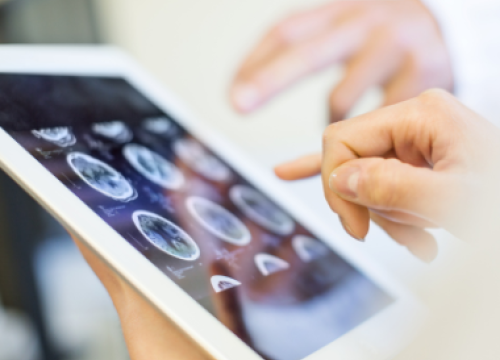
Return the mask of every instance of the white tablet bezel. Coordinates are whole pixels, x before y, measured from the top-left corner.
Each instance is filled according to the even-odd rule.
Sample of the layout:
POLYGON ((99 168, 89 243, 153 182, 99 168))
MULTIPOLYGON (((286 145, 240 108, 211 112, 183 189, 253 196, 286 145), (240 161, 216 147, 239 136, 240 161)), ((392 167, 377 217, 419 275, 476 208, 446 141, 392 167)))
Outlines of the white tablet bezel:
MULTIPOLYGON (((329 227, 321 223, 295 199, 281 187, 278 181, 254 164, 226 140, 221 138, 208 129, 182 106, 175 98, 120 51, 109 47, 2 46, 0 50, 0 73, 23 73, 69 75, 88 75, 125 78, 159 107, 173 117, 268 196, 287 209, 292 216, 311 230, 317 237, 326 239, 334 249, 373 281, 397 299, 395 303, 345 335, 303 360, 322 360, 336 358, 347 360, 365 360, 385 359, 397 353, 412 337, 423 317, 425 310, 413 296, 367 258, 343 245, 343 241, 348 241, 345 234, 333 234, 329 227)), ((0 166, 67 228, 77 235, 83 242, 103 259, 119 274, 206 351, 213 358, 219 360, 263 360, 256 353, 223 325, 136 250, 4 131, 0 127, 0 166)))

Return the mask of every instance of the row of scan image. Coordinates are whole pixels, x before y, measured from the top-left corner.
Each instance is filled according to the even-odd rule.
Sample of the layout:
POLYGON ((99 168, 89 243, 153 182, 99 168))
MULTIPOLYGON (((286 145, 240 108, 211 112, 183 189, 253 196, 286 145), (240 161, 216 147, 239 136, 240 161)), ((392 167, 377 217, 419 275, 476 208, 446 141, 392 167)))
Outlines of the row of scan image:
MULTIPOLYGON (((175 154, 195 171, 207 179, 218 182, 229 182, 233 179, 231 170, 217 158, 208 152, 197 142, 191 139, 183 138, 175 141, 173 147, 175 154)), ((127 151, 124 155, 132 162, 144 159, 150 166, 141 168, 141 173, 157 184, 171 190, 177 189, 183 185, 184 179, 182 174, 175 166, 158 155, 139 145, 130 144, 126 146, 127 151)), ((97 135, 121 144, 127 143, 133 139, 133 132, 126 124, 120 121, 111 121, 113 122, 97 123, 92 125, 92 131, 97 135)), ((75 145, 77 140, 70 127, 55 127, 31 131, 33 135, 60 147, 69 147, 75 145)), ((142 125, 147 131, 157 135, 164 135, 169 133, 173 126, 172 122, 165 118, 151 118, 144 121, 142 125)))
MULTIPOLYGON (((91 126, 93 132, 98 135, 118 143, 124 144, 132 140, 133 136, 133 132, 124 122, 116 120, 107 122, 96 123, 91 126)), ((61 126, 62 127, 54 127, 37 130, 33 130, 32 133, 37 137, 43 139, 61 147, 68 147, 76 144, 76 138, 70 128, 61 126)), ((157 135, 164 135, 169 133, 174 127, 173 123, 165 117, 158 117, 144 120, 142 125, 145 130, 157 135)))
MULTIPOLYGON (((307 263, 318 259, 328 254, 329 248, 324 244, 318 240, 304 235, 295 235, 292 240, 292 245, 295 251, 301 260, 307 263)), ((254 256, 254 262, 258 270, 263 276, 267 276, 286 270, 290 268, 290 264, 286 261, 276 256, 264 253, 259 253, 254 256)), ((221 292, 241 285, 241 282, 226 276, 216 275, 211 277, 211 284, 215 292, 221 292)))
MULTIPOLYGON (((187 261, 196 261, 200 256, 200 248, 191 236, 181 228, 172 222, 156 214, 140 210, 133 213, 133 221, 136 227, 151 244, 161 251, 175 258, 187 261)), ((234 216, 220 206, 205 199, 196 197, 187 198, 187 204, 194 217, 209 231, 223 240, 241 246, 250 241, 250 234, 243 224, 236 218, 232 219, 238 221, 238 228, 225 222, 224 216, 229 215, 234 216), (239 243, 234 242, 238 237, 245 240, 239 243), (219 217, 217 213, 222 210, 223 217, 219 217), (228 237, 230 233, 233 237, 228 237), (210 214, 213 209, 214 213, 210 214)), ((318 240, 308 236, 299 234, 292 237, 292 247, 303 262, 308 263, 325 256, 330 252, 329 248, 318 240)), ((254 262, 260 273, 264 276, 268 276, 290 268, 290 264, 286 261, 273 255, 265 253, 259 253, 254 256, 254 262)), ((211 277, 211 284, 215 292, 221 292, 240 285, 240 282, 227 276, 216 275, 211 277)))
MULTIPOLYGON (((137 198, 137 192, 128 180, 119 172, 109 165, 89 155, 79 152, 70 152, 66 158, 69 165, 78 176, 91 187, 102 194, 115 200, 128 202, 137 198)), ((278 235, 285 236, 291 234, 295 228, 295 223, 292 218, 285 213, 259 192, 249 186, 237 184, 229 190, 229 195, 234 204, 249 218, 266 229, 278 235)), ((249 232, 237 217, 222 207, 210 201, 199 198, 191 198, 187 204, 188 208, 203 226, 225 240, 238 245, 246 245, 250 240, 249 232)), ((133 168, 151 182, 164 186, 168 182, 169 189, 179 189, 178 185, 183 176, 179 169, 159 155, 144 146, 135 144, 128 144, 123 149, 123 154, 133 168)))

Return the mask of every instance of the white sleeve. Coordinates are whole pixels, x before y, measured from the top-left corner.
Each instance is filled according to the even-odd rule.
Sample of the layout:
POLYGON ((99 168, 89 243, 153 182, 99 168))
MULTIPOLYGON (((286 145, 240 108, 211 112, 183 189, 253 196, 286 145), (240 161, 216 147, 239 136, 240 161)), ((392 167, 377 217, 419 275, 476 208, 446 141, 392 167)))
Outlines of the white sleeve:
POLYGON ((455 94, 464 103, 487 118, 500 127, 500 1, 494 0, 422 0, 433 13, 439 23, 451 57, 455 81, 455 94))

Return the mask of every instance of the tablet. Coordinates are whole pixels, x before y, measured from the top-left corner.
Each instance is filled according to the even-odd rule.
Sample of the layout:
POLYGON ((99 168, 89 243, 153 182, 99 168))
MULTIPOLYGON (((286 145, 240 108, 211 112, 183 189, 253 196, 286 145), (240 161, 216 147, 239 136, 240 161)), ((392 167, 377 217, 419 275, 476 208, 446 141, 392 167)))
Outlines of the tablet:
POLYGON ((4 47, 0 51, 0 166, 71 231, 211 356, 218 360, 386 359, 401 349, 410 338, 423 311, 419 303, 371 262, 343 246, 344 234, 331 234, 328 225, 317 223, 313 209, 305 209, 270 176, 254 165, 232 145, 212 132, 185 110, 179 102, 119 51, 108 48, 84 48, 4 47))

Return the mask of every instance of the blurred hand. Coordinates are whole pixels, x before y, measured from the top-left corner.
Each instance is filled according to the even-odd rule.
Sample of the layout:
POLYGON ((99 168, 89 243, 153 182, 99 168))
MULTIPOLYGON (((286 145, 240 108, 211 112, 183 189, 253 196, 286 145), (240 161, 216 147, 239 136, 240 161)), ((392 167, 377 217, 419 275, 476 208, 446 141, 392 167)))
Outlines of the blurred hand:
POLYGON ((93 253, 79 242, 74 240, 88 263, 106 288, 111 298, 120 318, 123 332, 131 360, 208 360, 208 357, 203 354, 194 343, 190 340, 148 302, 117 275, 93 253))
POLYGON ((430 90, 411 100, 355 118, 330 125, 324 133, 323 154, 311 155, 280 166, 275 169, 278 176, 286 180, 300 179, 321 173, 326 199, 331 209, 338 214, 347 232, 356 239, 364 239, 368 232, 370 217, 393 238, 423 260, 430 261, 436 256, 437 248, 433 237, 424 229, 437 226, 445 228, 461 238, 478 240, 486 237, 497 238, 500 234, 500 223, 498 217, 500 174, 500 130, 458 102, 454 97, 442 90, 430 90))
POLYGON ((449 56, 438 26, 430 11, 419 0, 345 0, 331 2, 318 8, 296 14, 280 22, 266 35, 245 60, 233 83, 230 95, 234 107, 242 112, 251 112, 303 77, 331 65, 341 62, 346 62, 345 76, 330 95, 331 122, 341 120, 365 91, 371 87, 379 85, 385 89, 385 105, 393 104, 411 98, 430 88, 453 89, 453 79, 449 56))

